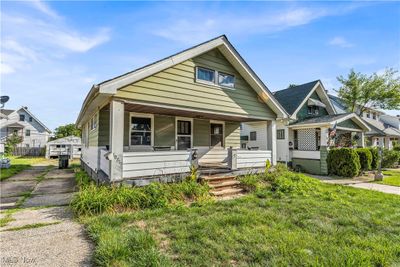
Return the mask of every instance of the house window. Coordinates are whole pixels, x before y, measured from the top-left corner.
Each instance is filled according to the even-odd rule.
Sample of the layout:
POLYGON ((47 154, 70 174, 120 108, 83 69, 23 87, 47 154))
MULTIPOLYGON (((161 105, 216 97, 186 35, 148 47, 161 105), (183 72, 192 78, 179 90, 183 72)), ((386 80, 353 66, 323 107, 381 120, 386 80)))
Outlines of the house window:
POLYGON ((152 135, 152 122, 150 117, 142 117, 132 116, 131 118, 130 141, 130 145, 133 146, 141 145, 145 145, 149 146, 152 145, 151 139, 152 135))
POLYGON ((246 143, 242 143, 241 146, 242 149, 246 149, 247 148, 247 144, 246 143))
POLYGON ((21 114, 19 116, 19 121, 25 121, 25 115, 21 114))
POLYGON ((256 141, 257 137, 256 131, 252 131, 251 133, 250 131, 250 141, 256 141))
POLYGON ((308 106, 308 115, 319 115, 319 107, 317 106, 308 106))
POLYGON ((97 128, 97 114, 96 114, 91 118, 90 123, 90 130, 93 130, 97 128))
POLYGON ((364 115, 364 113, 362 111, 360 114, 360 117, 363 117, 364 115))
POLYGON ((278 129, 277 132, 277 139, 281 140, 284 139, 285 139, 285 130, 283 129, 278 129))
POLYGON ((29 122, 32 122, 33 120, 33 118, 31 117, 29 117, 29 122))
POLYGON ((298 147, 298 131, 296 130, 294 130, 294 149, 296 149, 297 151, 298 147))
POLYGON ((78 151, 81 151, 83 149, 79 148, 78 147, 78 151))
POLYGON ((367 118, 370 118, 370 113, 369 112, 366 114, 367 118))
POLYGON ((198 67, 197 68, 197 80, 205 81, 206 82, 215 83, 215 72, 214 70, 198 67))
POLYGON ((56 145, 56 148, 60 148, 62 146, 60 145, 56 145))
POLYGON ((233 75, 228 74, 220 72, 218 74, 218 81, 219 85, 233 88, 234 86, 234 80, 235 80, 233 75))
POLYGON ((373 119, 376 120, 377 116, 376 117, 376 113, 373 113, 373 119))
POLYGON ((31 133, 29 129, 27 129, 25 133, 25 136, 30 136, 31 133))

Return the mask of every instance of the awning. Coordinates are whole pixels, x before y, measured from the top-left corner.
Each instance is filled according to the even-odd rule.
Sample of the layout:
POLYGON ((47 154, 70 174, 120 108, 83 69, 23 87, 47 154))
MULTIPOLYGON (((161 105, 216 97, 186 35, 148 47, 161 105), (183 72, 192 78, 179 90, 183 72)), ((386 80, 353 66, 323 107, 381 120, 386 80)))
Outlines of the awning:
POLYGON ((326 108, 326 105, 320 101, 312 98, 309 98, 308 101, 308 106, 317 106, 321 107, 326 108))

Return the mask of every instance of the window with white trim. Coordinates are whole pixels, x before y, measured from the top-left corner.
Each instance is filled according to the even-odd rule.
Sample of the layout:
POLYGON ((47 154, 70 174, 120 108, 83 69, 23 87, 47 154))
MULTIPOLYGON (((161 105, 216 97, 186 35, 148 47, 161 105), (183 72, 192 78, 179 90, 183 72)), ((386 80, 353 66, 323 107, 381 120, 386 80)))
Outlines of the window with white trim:
POLYGON ((151 146, 152 144, 152 118, 150 117, 142 117, 139 115, 132 115, 131 118, 130 140, 130 145, 133 146, 144 145, 151 146))
POLYGON ((233 75, 228 74, 220 72, 218 72, 218 81, 219 85, 233 88, 234 87, 234 83, 235 79, 233 75))
POLYGON ((215 83, 215 71, 210 69, 199 67, 197 67, 196 78, 197 80, 211 83, 215 83))
POLYGON ((277 132, 277 139, 280 140, 285 139, 285 129, 278 129, 277 132))
POLYGON ((203 67, 196 67, 196 81, 198 82, 207 83, 213 85, 224 87, 234 88, 235 86, 235 77, 234 75, 203 67))
POLYGON ((93 130, 97 128, 97 113, 91 118, 90 123, 90 130, 93 130))

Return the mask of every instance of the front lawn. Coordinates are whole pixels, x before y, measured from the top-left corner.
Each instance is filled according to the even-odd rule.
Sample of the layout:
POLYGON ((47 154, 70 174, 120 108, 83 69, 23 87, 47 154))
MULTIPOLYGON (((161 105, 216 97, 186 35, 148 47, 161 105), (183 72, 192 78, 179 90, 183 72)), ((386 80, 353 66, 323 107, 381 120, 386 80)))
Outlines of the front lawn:
POLYGON ((11 161, 11 167, 7 169, 0 169, 0 180, 4 180, 28 168, 33 164, 46 160, 45 158, 41 157, 16 157, 13 156, 9 157, 11 161))
POLYGON ((105 213, 95 216, 80 218, 86 224, 90 236, 95 242, 94 262, 100 266, 244 266, 248 265, 259 266, 396 266, 400 264, 400 200, 398 196, 337 185, 324 184, 315 179, 299 174, 288 173, 274 178, 270 186, 256 186, 255 192, 238 199, 205 204, 183 205, 173 205, 161 208, 117 213, 105 213))
POLYGON ((389 185, 396 186, 400 186, 400 169, 396 169, 398 170, 391 170, 383 171, 384 177, 383 181, 382 181, 378 183, 389 185))

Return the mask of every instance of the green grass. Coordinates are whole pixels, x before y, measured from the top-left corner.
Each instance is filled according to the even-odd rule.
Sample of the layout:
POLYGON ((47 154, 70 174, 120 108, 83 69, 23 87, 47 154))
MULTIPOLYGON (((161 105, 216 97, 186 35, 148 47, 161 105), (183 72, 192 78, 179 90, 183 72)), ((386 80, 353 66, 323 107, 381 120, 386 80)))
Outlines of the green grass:
POLYGON ((1 181, 6 179, 24 170, 29 168, 33 164, 46 160, 45 158, 41 157, 16 157, 13 156, 9 157, 11 161, 11 167, 7 169, 0 169, 0 179, 1 181))
MULTIPOLYGON (((79 218, 87 225, 88 233, 95 243, 94 262, 100 266, 243 266, 251 265, 256 266, 396 266, 400 264, 400 200, 398 196, 337 185, 324 184, 315 179, 299 174, 286 173, 269 180, 271 186, 258 187, 253 193, 238 199, 213 203, 205 205, 175 206, 121 213, 106 213, 96 216, 79 218)), ((254 178, 251 178, 250 184, 254 184, 254 178)))
POLYGON ((383 184, 395 186, 400 186, 400 169, 396 170, 391 170, 383 171, 384 177, 383 181, 382 181, 378 183, 383 184))

